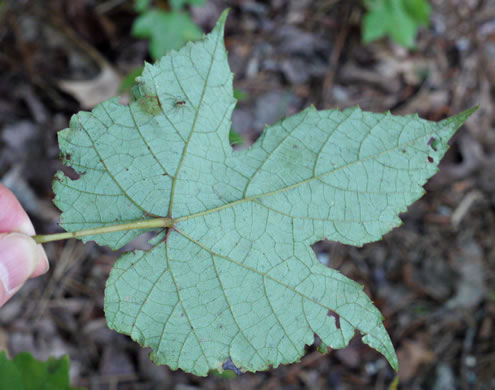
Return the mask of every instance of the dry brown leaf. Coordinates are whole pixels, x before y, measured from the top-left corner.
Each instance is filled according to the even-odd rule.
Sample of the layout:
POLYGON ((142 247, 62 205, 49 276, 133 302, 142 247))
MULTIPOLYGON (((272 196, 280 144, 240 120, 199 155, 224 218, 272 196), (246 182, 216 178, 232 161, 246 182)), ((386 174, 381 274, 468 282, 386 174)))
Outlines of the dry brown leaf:
POLYGON ((78 100, 83 109, 90 109, 94 107, 98 104, 118 94, 121 82, 121 78, 117 72, 109 65, 104 65, 99 75, 95 79, 80 81, 71 81, 65 80, 59 81, 59 87, 64 91, 68 93, 78 100))

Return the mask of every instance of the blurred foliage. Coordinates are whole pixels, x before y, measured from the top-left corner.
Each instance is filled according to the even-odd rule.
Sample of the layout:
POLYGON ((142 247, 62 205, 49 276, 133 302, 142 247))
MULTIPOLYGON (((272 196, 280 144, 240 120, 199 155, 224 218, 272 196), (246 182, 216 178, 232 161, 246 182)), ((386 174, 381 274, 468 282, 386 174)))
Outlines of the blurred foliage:
POLYGON ((247 93, 240 89, 234 87, 234 98, 238 101, 242 101, 240 102, 247 100, 249 96, 248 95, 247 93))
POLYGON ((417 32, 420 26, 429 24, 429 19, 431 12, 431 7, 427 0, 364 0, 364 3, 368 10, 364 17, 362 27, 362 34, 363 42, 366 43, 382 38, 388 35, 398 44, 407 48, 414 48, 416 39, 417 32))
POLYGON ((120 93, 130 90, 135 83, 135 79, 141 75, 144 69, 144 66, 140 66, 133 70, 124 77, 121 82, 120 87, 120 93))
POLYGON ((169 3, 172 8, 173 9, 177 10, 187 5, 193 5, 191 6, 197 5, 195 6, 204 4, 205 0, 169 0, 169 3))
POLYGON ((196 40, 201 38, 203 34, 200 28, 195 24, 190 15, 183 10, 183 7, 187 5, 200 5, 204 3, 204 0, 169 0, 170 11, 157 7, 153 6, 151 0, 136 0, 135 7, 136 11, 140 14, 134 22, 132 29, 132 34, 138 38, 149 38, 150 52, 151 57, 156 60, 164 55, 169 51, 173 49, 178 49, 183 46, 186 42, 196 40))
POLYGON ((216 370, 211 370, 209 374, 214 376, 219 377, 223 379, 233 379, 237 377, 237 375, 234 371, 230 370, 225 370, 221 373, 220 373, 216 370))
MULTIPOLYGON (((241 145, 245 143, 245 141, 243 137, 233 128, 231 128, 229 134, 229 141, 231 145, 241 145)), ((248 99, 248 94, 242 90, 239 89, 234 87, 234 97, 239 103, 248 99)))
POLYGON ((229 133, 229 141, 231 145, 240 145, 244 144, 244 140, 242 137, 235 129, 231 128, 230 132, 229 133))
POLYGON ((12 360, 8 360, 5 351, 0 351, 0 390, 77 390, 70 385, 69 376, 69 358, 65 356, 59 359, 51 358, 44 362, 35 359, 31 354, 26 352, 17 354, 12 360))

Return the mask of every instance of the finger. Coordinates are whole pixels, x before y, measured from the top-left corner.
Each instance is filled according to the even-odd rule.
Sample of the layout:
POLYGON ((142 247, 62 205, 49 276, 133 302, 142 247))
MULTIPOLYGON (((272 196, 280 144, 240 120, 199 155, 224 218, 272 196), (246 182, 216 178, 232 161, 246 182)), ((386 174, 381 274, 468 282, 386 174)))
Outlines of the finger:
POLYGON ((44 253, 32 238, 24 234, 18 233, 8 233, 6 234, 0 234, 0 306, 10 299, 10 297, 22 287, 28 278, 30 278, 36 271, 41 263, 47 265, 47 261, 43 259, 44 253))
POLYGON ((35 234, 34 228, 28 216, 13 193, 7 188, 0 183, 0 233, 16 231, 30 236, 35 234))
MULTIPOLYGON (((35 234, 35 230, 28 216, 15 196, 8 188, 1 184, 0 185, 0 233, 19 232, 31 236, 35 234)), ((48 260, 45 252, 41 245, 37 245, 39 255, 36 259, 40 260, 35 264, 34 270, 30 276, 32 278, 39 276, 47 272, 49 268, 48 260)))

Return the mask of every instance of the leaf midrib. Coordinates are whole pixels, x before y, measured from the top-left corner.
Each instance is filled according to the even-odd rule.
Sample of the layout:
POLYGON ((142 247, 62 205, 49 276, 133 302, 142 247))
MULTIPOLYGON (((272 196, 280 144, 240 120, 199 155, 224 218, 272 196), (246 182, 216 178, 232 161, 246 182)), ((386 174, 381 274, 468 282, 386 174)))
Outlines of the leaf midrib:
MULTIPOLYGON (((167 217, 172 217, 173 213, 173 205, 174 201, 175 191, 177 180, 188 149, 190 142, 195 131, 200 109, 202 105, 207 87, 209 82, 209 77, 213 66, 219 42, 223 39, 223 34, 219 34, 215 43, 215 48, 214 48, 209 67, 208 72, 205 78, 205 82, 203 88, 199 102, 196 110, 194 119, 189 136, 185 143, 182 155, 178 165, 177 169, 173 178, 171 191, 170 195, 170 199, 168 213, 167 217)), ((173 62, 172 65, 173 68, 173 62)))
POLYGON ((188 220, 203 216, 229 208, 234 207, 240 204, 258 200, 264 198, 288 191, 310 182, 314 180, 318 180, 325 177, 350 167, 359 163, 363 163, 367 161, 376 159, 388 153, 413 145, 421 139, 427 138, 432 134, 428 134, 415 138, 407 143, 398 145, 393 148, 383 151, 377 154, 366 157, 366 158, 357 160, 333 169, 317 176, 313 176, 307 179, 279 189, 269 192, 250 196, 207 210, 186 216, 175 218, 173 222, 178 223, 183 222, 188 220))

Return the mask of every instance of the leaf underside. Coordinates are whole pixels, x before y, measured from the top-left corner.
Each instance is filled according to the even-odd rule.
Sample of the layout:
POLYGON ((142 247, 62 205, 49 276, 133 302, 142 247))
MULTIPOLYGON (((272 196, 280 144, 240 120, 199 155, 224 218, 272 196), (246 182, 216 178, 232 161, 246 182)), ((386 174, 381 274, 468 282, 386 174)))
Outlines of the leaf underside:
MULTIPOLYGON (((424 194, 423 183, 436 172, 438 162, 448 148, 447 141, 472 111, 434 124, 414 116, 401 117, 363 112, 359 108, 319 111, 311 107, 266 129, 258 140, 249 150, 233 152, 228 139, 231 115, 235 102, 223 39, 224 13, 213 32, 199 41, 165 57, 153 66, 147 64, 135 90, 136 101, 124 107, 115 98, 99 105, 91 112, 81 112, 73 117, 69 128, 59 133, 59 143, 66 162, 82 176, 74 181, 58 173, 54 182, 55 202, 62 211, 61 224, 68 232, 160 217, 173 217, 175 225, 151 240, 152 249, 123 254, 116 262, 107 281, 104 310, 110 327, 153 349, 150 357, 157 363, 203 376, 213 369, 222 370, 227 361, 243 371, 258 371, 299 360, 316 333, 331 348, 344 348, 357 331, 362 341, 383 354, 395 370, 398 365, 394 349, 382 322, 382 316, 358 284, 319 262, 310 246, 324 238, 358 246, 376 240, 401 222, 397 215, 424 194)), ((84 238, 118 249, 142 233, 141 229, 84 238)))

